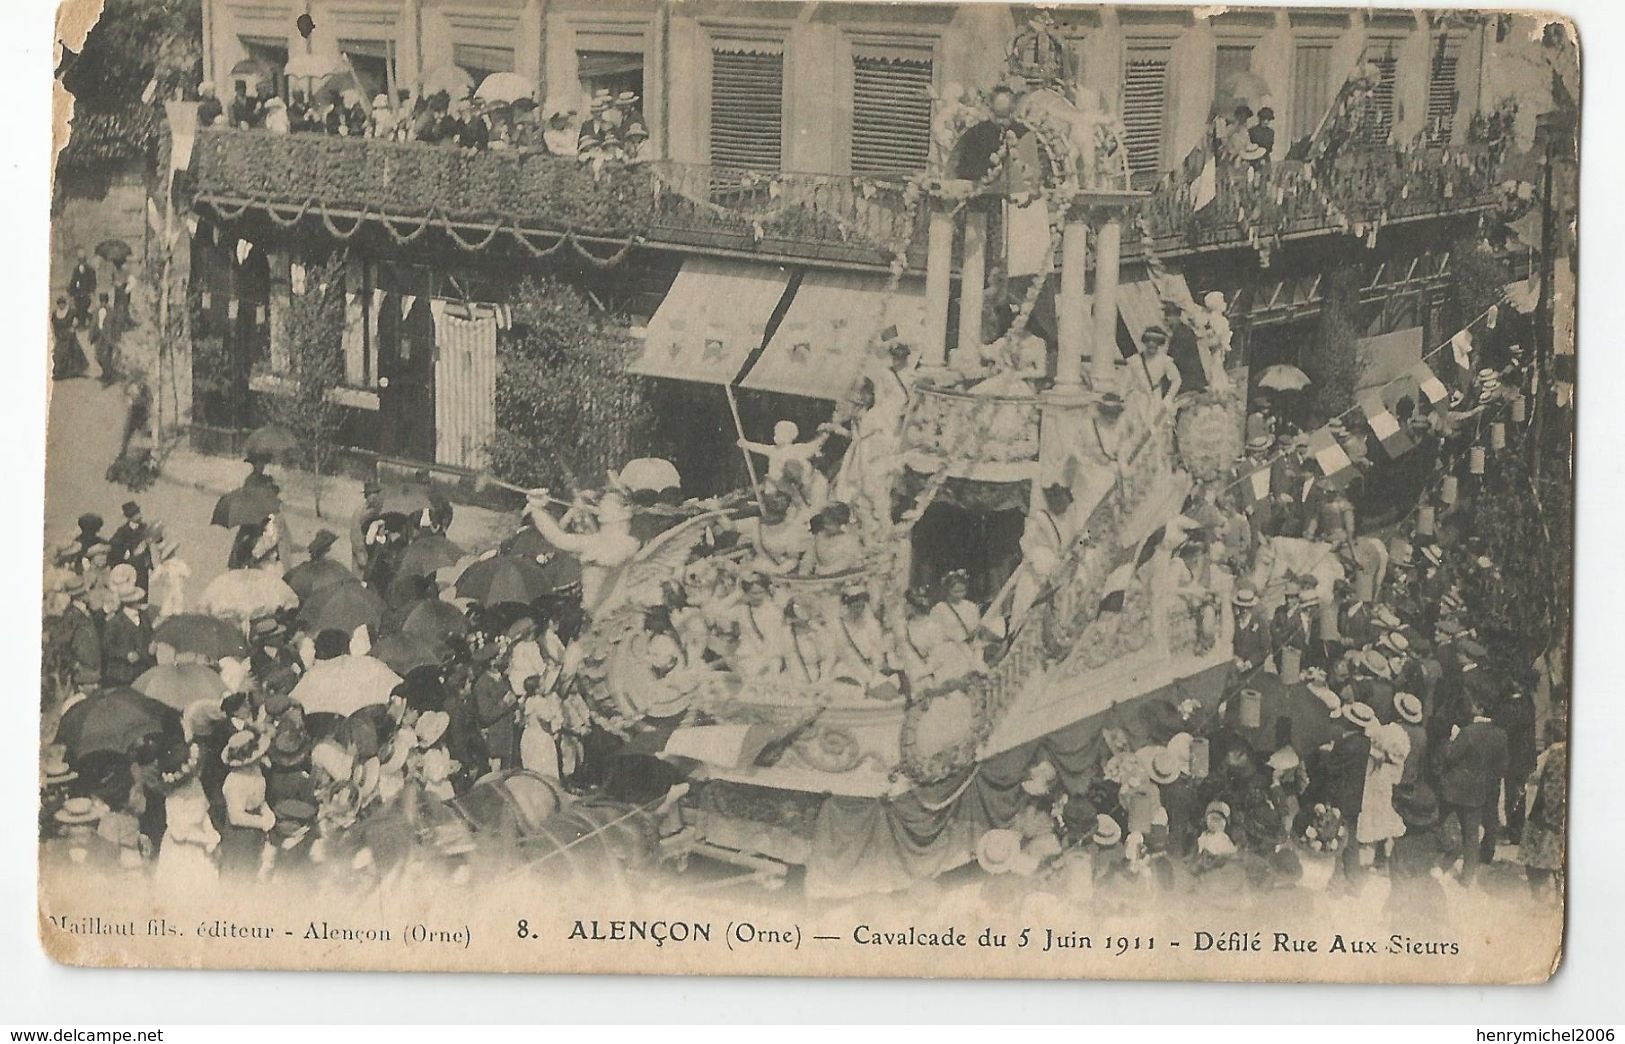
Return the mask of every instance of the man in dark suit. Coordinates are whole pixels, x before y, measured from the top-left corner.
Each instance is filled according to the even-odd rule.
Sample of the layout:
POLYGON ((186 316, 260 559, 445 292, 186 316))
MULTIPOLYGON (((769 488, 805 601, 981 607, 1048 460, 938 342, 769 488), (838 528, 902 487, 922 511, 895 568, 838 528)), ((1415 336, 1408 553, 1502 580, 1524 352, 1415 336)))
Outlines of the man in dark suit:
POLYGON ((1345 846, 1341 863, 1343 875, 1351 878, 1358 868, 1358 845, 1352 843, 1363 806, 1364 789, 1371 744, 1366 731, 1377 722, 1376 714, 1368 705, 1356 702, 1344 705, 1339 712, 1345 731, 1332 745, 1324 763, 1325 791, 1321 796, 1325 803, 1339 810, 1347 827, 1350 843, 1345 846))
POLYGON ((74 687, 82 691, 96 688, 100 683, 102 675, 102 657, 100 621, 86 603, 87 586, 82 576, 75 575, 64 590, 71 600, 61 615, 60 629, 67 656, 70 679, 74 687))
POLYGON ((121 604, 110 613, 102 629, 102 683, 108 685, 129 685, 152 665, 150 653, 153 630, 150 618, 145 609, 145 590, 131 586, 115 591, 121 604))
POLYGON ((1256 590, 1249 585, 1242 585, 1237 588, 1231 602, 1235 608, 1235 620, 1233 638, 1233 649, 1236 670, 1239 674, 1248 675, 1260 668, 1272 653, 1270 630, 1258 612, 1259 598, 1256 590))
POLYGON ((1280 650, 1289 646, 1300 650, 1300 666, 1323 666, 1318 623, 1319 596, 1313 578, 1306 578, 1295 594, 1289 594, 1286 602, 1276 610, 1271 626, 1271 637, 1276 650, 1278 670, 1280 650))
POLYGON ((122 506, 124 521, 108 539, 109 547, 109 562, 113 565, 128 563, 136 570, 136 586, 147 590, 152 561, 149 529, 143 518, 139 504, 132 500, 122 506))
POLYGON ((1461 827, 1463 851, 1462 884, 1472 884, 1479 861, 1493 861, 1499 825, 1497 810, 1500 786, 1507 773, 1509 756, 1506 732, 1483 713, 1483 704, 1475 700, 1470 705, 1471 721, 1454 731, 1443 752, 1439 792, 1449 814, 1456 817, 1461 827))

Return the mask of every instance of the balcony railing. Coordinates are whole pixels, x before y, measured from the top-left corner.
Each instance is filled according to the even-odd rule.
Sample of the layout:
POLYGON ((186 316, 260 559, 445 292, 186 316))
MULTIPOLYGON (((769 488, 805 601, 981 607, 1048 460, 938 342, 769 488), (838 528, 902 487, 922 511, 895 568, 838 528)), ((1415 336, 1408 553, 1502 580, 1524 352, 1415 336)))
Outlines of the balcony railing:
MULTIPOLYGON (((347 227, 357 214, 385 218, 399 238, 430 221, 463 227, 460 238, 489 243, 498 232, 577 235, 884 267, 902 258, 911 270, 923 268, 926 210, 917 188, 905 180, 818 174, 772 173, 662 162, 592 173, 571 157, 520 151, 471 151, 448 146, 328 136, 210 128, 199 133, 191 166, 198 196, 226 205, 270 207, 286 221, 293 215, 338 211, 347 227)), ((1401 150, 1385 147, 1352 149, 1320 168, 1288 160, 1253 169, 1226 165, 1215 173, 1213 199, 1197 209, 1197 170, 1172 173, 1144 203, 1143 215, 1157 252, 1172 255, 1195 249, 1255 245, 1282 236, 1332 231, 1360 234, 1387 221, 1459 211, 1495 202, 1500 178, 1495 158, 1483 147, 1401 150)), ((1124 248, 1131 256, 1142 247, 1132 229, 1124 248)))
POLYGON ((904 451, 955 462, 965 469, 990 465, 1020 465, 1038 460, 1041 401, 1036 395, 983 395, 961 390, 934 387, 923 383, 915 385, 915 394, 903 435, 904 451))
POLYGON ((572 158, 520 151, 475 151, 446 146, 310 134, 277 135, 257 130, 210 129, 199 133, 192 164, 198 194, 296 209, 364 211, 390 219, 442 219, 450 223, 503 225, 525 232, 573 232, 585 235, 623 237, 646 234, 653 216, 654 192, 650 177, 632 170, 595 177, 572 158))
POLYGON ((1394 220, 1454 212, 1495 202, 1499 197, 1499 162, 1487 147, 1397 149, 1386 145, 1347 148, 1334 160, 1317 166, 1289 160, 1256 167, 1220 164, 1214 172, 1212 198, 1199 208, 1202 156, 1194 155, 1182 170, 1165 177, 1146 202, 1143 214, 1159 250, 1244 245, 1283 236, 1331 230, 1360 234, 1394 220))

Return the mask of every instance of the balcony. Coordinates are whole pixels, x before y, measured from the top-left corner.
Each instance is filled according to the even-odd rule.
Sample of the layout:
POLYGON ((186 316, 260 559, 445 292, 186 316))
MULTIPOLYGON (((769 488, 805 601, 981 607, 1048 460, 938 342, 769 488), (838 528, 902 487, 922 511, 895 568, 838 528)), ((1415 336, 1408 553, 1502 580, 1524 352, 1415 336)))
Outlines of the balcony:
MULTIPOLYGON (((755 171, 663 162, 603 172, 598 178, 571 158, 517 151, 471 151, 445 146, 351 138, 211 128, 199 133, 191 166, 196 197, 230 215, 245 206, 267 211, 284 226, 306 217, 348 230, 359 217, 384 221, 397 240, 410 241, 429 225, 450 232, 464 249, 543 250, 567 231, 587 241, 627 242, 847 266, 923 268, 926 216, 920 189, 905 179, 755 171)), ((1347 150, 1319 176, 1306 164, 1282 161, 1258 169, 1226 167, 1217 171, 1212 202, 1194 210, 1195 170, 1170 174, 1145 202, 1142 214, 1155 252, 1169 256, 1214 249, 1266 247, 1281 239, 1335 232, 1365 236, 1386 222, 1481 209, 1499 201, 1500 166, 1487 148, 1401 150, 1376 146, 1347 150)), ((1124 253, 1131 258, 1145 249, 1139 229, 1129 228, 1124 253)))
POLYGON ((1143 215, 1157 252, 1176 252, 1266 244, 1275 240, 1337 230, 1363 237, 1392 221, 1448 214, 1492 206, 1500 200, 1501 163, 1487 146, 1399 149, 1386 146, 1365 146, 1348 149, 1320 170, 1298 161, 1275 162, 1259 168, 1225 165, 1216 170, 1213 199, 1199 210, 1194 207, 1202 157, 1194 154, 1181 171, 1166 176, 1147 199, 1143 215))
POLYGON ((992 481, 1011 481, 1030 478, 1039 454, 1041 399, 1035 395, 974 394, 964 390, 938 387, 922 382, 915 385, 915 394, 903 434, 903 448, 918 471, 936 471, 935 462, 946 462, 951 476, 992 481))
POLYGON ((584 236, 623 239, 647 234, 656 198, 650 178, 632 170, 596 179, 572 158, 513 151, 472 151, 446 146, 310 134, 279 135, 260 131, 210 128, 199 133, 191 165, 197 197, 234 208, 243 204, 279 210, 283 221, 304 213, 343 212, 345 228, 360 214, 390 221, 402 235, 412 233, 427 220, 461 227, 462 231, 499 229, 519 233, 574 233, 584 236))

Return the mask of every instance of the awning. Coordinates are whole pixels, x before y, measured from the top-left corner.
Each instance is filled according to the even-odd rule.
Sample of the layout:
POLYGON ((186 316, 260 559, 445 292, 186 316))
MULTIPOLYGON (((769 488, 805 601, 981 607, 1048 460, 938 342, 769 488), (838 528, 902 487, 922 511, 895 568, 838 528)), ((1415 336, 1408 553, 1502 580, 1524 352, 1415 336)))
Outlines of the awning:
POLYGON ((1522 314, 1532 314, 1538 304, 1539 288, 1537 280, 1532 277, 1525 280, 1507 284, 1505 288, 1508 302, 1514 310, 1522 314))
POLYGON ((904 340, 914 340, 924 321, 924 287, 902 285, 888 293, 886 277, 866 274, 811 272, 804 277, 791 304, 767 348, 741 383, 741 387, 829 400, 844 399, 863 368, 866 351, 879 332, 895 324, 904 340))
POLYGON ((1171 270, 1157 277, 1145 269, 1140 268, 1133 278, 1120 282, 1118 289, 1118 311, 1133 341, 1136 350, 1143 350, 1142 338, 1145 331, 1154 326, 1165 326, 1163 299, 1173 300, 1189 311, 1197 308, 1183 273, 1171 270))
POLYGON ((698 257, 686 258, 671 288, 648 325, 642 353, 628 364, 628 373, 722 385, 734 381, 749 356, 762 342, 768 321, 788 286, 789 272, 776 266, 698 257))

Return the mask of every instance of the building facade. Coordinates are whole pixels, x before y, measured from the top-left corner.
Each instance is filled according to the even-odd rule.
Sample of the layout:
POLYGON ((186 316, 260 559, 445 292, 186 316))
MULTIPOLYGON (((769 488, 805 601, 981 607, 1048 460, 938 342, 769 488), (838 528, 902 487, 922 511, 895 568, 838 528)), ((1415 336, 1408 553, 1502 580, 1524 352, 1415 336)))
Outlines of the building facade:
MULTIPOLYGON (((715 446, 695 438, 698 459, 728 461, 733 432, 713 386, 738 381, 747 427, 787 414, 812 423, 827 415, 840 383, 744 378, 742 364, 773 353, 772 332, 797 318, 796 297, 882 325, 888 318, 946 315, 982 298, 982 277, 1012 264, 1009 211, 990 215, 991 261, 966 278, 964 232, 940 241, 948 261, 929 279, 931 191, 920 188, 952 162, 939 121, 946 106, 1011 74, 1009 47, 1040 14, 1036 8, 994 5, 532 0, 275 3, 264 0, 205 0, 205 72, 226 98, 238 81, 287 94, 314 86, 288 71, 337 65, 367 94, 408 92, 454 68, 472 85, 505 71, 531 81, 537 102, 580 110, 596 91, 636 94, 650 135, 640 166, 595 176, 570 157, 456 150, 417 143, 230 130, 200 132, 190 169, 195 329, 215 372, 194 415, 200 429, 249 427, 254 396, 275 394, 287 302, 314 242, 347 250, 346 442, 385 455, 477 470, 489 432, 503 302, 527 273, 565 277, 653 342, 630 369, 656 380, 678 410, 705 407, 715 446), (676 345, 662 362, 652 344, 675 343, 673 329, 687 329, 694 359, 676 345), (729 310, 730 329, 715 331, 717 299, 754 303, 729 310), (722 361, 703 374, 692 364, 709 352, 722 361)), ((1131 186, 1147 193, 1140 216, 1122 231, 1124 343, 1159 316, 1152 269, 1173 270, 1193 297, 1222 292, 1243 351, 1288 362, 1314 331, 1328 273, 1358 271, 1355 326, 1415 354, 1442 330, 1451 246, 1498 206, 1500 175, 1483 132, 1497 57, 1516 40, 1497 19, 1355 9, 1230 9, 1208 17, 1183 7, 1060 7, 1040 40, 1060 39, 1068 95, 1119 118, 1131 186), (1355 70, 1371 78, 1360 133, 1331 182, 1308 176, 1294 153, 1321 132, 1355 70), (1240 104, 1273 110, 1275 137, 1264 163, 1220 170, 1202 192, 1214 121, 1240 104)), ((700 491, 741 478, 718 472, 700 491)))

